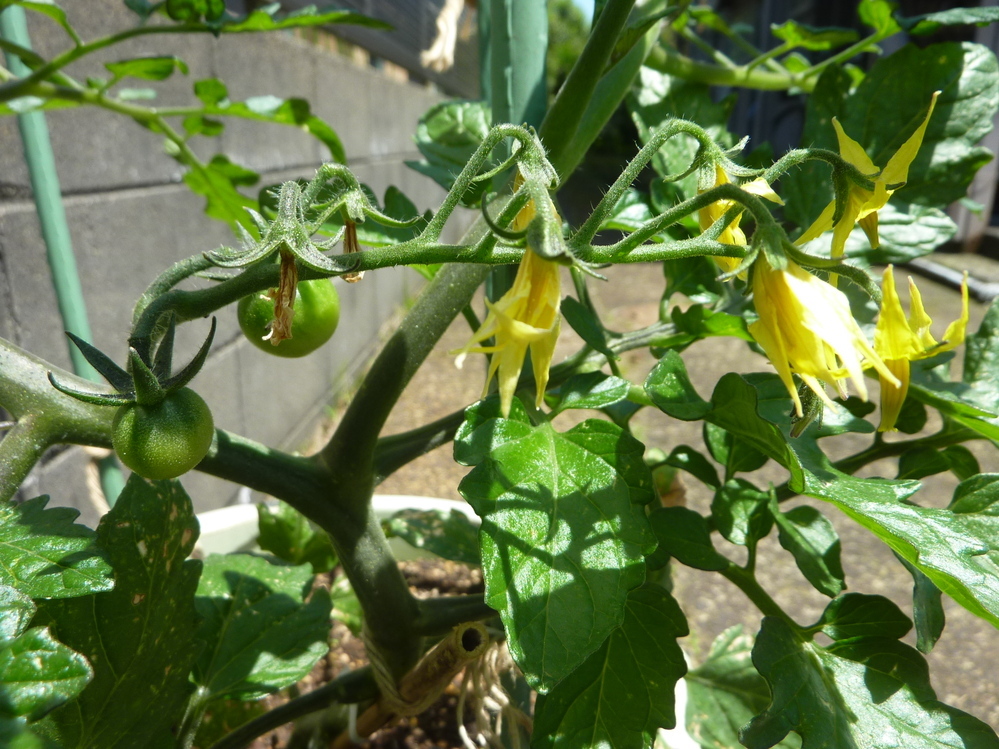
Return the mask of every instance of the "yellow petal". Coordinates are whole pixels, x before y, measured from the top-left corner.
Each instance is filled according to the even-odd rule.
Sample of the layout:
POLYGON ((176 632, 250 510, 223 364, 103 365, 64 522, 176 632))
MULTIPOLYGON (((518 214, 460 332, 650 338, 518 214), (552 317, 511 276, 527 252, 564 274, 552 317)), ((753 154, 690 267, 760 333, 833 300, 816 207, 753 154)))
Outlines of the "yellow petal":
POLYGON ((784 205, 783 201, 780 197, 763 178, 758 178, 750 182, 739 186, 748 193, 764 198, 780 205, 784 205))
POLYGON ((882 301, 874 337, 874 349, 884 361, 903 359, 909 360, 923 351, 923 346, 906 319, 894 281, 893 268, 890 264, 884 271, 882 283, 882 301))
POLYGON ((908 323, 913 333, 918 339, 922 350, 934 348, 937 344, 930 331, 932 320, 926 312, 922 302, 921 294, 910 276, 909 280, 910 298, 910 313, 908 323))
POLYGON ((883 170, 879 180, 888 185, 907 182, 908 169, 917 154, 923 139, 938 96, 940 92, 938 91, 932 95, 930 105, 922 123, 891 158, 883 170))
POLYGON ((829 203, 812 225, 800 236, 795 240, 795 244, 800 246, 812 241, 820 236, 827 231, 833 228, 833 218, 836 206, 834 201, 829 203))
POLYGON ((861 145, 846 134, 836 117, 832 120, 837 136, 840 155, 859 170, 863 175, 872 175, 879 171, 878 167, 874 164, 861 145))
POLYGON ((944 335, 944 339, 940 350, 944 351, 952 349, 961 343, 965 340, 966 328, 969 321, 969 297, 967 285, 968 274, 965 271, 962 283, 962 311, 960 317, 949 325, 946 330, 944 335))
POLYGON ((878 432, 894 431, 897 420, 906 397, 910 379, 910 364, 908 358, 886 360, 886 364, 898 381, 897 385, 888 381, 884 377, 880 378, 881 388, 881 420, 878 428, 878 432))

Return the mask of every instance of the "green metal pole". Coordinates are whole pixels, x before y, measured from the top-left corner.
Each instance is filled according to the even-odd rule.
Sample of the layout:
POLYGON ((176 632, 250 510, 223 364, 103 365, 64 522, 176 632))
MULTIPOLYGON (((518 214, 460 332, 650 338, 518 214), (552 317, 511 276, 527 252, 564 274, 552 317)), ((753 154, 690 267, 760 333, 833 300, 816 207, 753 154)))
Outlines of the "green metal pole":
MULTIPOLYGON (((62 200, 54 158, 45 117, 41 111, 18 114, 18 123, 43 237, 46 245, 51 276, 64 326, 69 331, 87 341, 91 341, 91 333, 62 200)), ((30 42, 24 10, 18 6, 11 6, 0 13, 0 37, 30 50, 30 42)), ((103 490, 109 503, 113 504, 124 484, 120 468, 112 456, 100 463, 103 490)), ((74 371, 79 375, 93 381, 100 381, 100 377, 75 346, 67 344, 74 371)), ((9 52, 5 54, 8 70, 23 78, 31 72, 19 57, 9 52)))
MULTIPOLYGON (((547 106, 546 75, 546 58, 548 33, 547 4, 542 0, 486 0, 479 12, 488 15, 488 35, 480 38, 480 58, 488 61, 488 67, 482 66, 482 88, 484 95, 488 92, 493 124, 508 123, 539 127, 545 115, 547 106)), ((493 269, 487 282, 486 292, 489 299, 496 301, 512 286, 516 273, 516 266, 504 266, 493 269)))

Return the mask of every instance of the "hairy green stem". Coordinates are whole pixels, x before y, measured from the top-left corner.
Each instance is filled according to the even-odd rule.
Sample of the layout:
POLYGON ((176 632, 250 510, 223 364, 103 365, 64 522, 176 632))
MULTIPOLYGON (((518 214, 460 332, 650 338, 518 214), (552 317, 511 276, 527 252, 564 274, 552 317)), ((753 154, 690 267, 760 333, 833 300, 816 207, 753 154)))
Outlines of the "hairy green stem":
POLYGON ((658 71, 689 81, 712 85, 731 86, 761 90, 785 90, 795 86, 810 94, 815 84, 815 79, 793 74, 787 75, 745 66, 739 66, 732 68, 696 61, 673 50, 660 46, 650 53, 647 64, 658 71))

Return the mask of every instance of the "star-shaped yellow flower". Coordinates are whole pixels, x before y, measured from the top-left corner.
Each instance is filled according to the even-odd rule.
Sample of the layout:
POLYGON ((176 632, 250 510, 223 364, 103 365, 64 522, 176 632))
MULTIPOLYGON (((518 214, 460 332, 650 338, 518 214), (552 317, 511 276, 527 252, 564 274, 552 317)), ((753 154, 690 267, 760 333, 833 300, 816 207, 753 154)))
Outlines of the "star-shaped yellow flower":
POLYGON ((897 381, 870 344, 852 316, 846 296, 836 288, 789 260, 786 270, 776 270, 762 255, 753 265, 752 289, 759 320, 749 326, 749 331, 764 350, 790 394, 799 419, 805 414, 791 373, 796 373, 812 391, 828 405, 833 405, 822 384, 831 384, 841 397, 846 397, 845 379, 850 378, 862 399, 868 398, 863 373, 864 366, 873 366, 886 379, 897 381))
MULTIPOLYGON (((837 222, 833 223, 836 206, 835 200, 830 203, 812 225, 796 240, 796 244, 803 245, 815 239, 828 230, 833 229, 832 257, 843 256, 846 242, 856 223, 860 224, 874 249, 879 248, 878 223, 878 211, 884 208, 890 196, 906 182, 909 168, 919 150, 939 92, 935 92, 932 97, 926 116, 916 130, 890 159, 878 176, 872 178, 874 189, 868 190, 854 184, 849 189, 844 212, 837 222)), ((837 119, 833 118, 841 156, 865 175, 875 175, 879 170, 861 146, 847 135, 837 119)))
MULTIPOLYGON (((720 200, 712 203, 698 212, 699 225, 702 232, 710 227, 735 205, 735 201, 727 200, 720 200)), ((748 241, 739 225, 742 213, 718 236, 719 243, 746 246, 748 241)), ((783 205, 782 201, 765 180, 760 178, 740 186, 745 191, 783 205)), ((718 256, 712 259, 727 273, 735 269, 742 261, 738 258, 718 256)), ((716 165, 716 174, 715 187, 732 182, 721 165, 716 165)))
POLYGON ((890 264, 884 271, 882 287, 883 298, 874 338, 874 348, 897 380, 897 385, 881 376, 881 420, 878 431, 893 431, 907 393, 910 380, 910 362, 929 357, 954 348, 964 341, 969 315, 969 301, 966 279, 962 286, 962 311, 960 317, 948 326, 941 342, 937 342, 930 332, 931 320, 924 309, 919 291, 911 277, 909 278, 910 300, 910 314, 907 320, 895 287, 893 269, 890 264))
MULTIPOLYGON (((508 417, 526 352, 530 350, 537 391, 536 406, 541 407, 549 376, 549 369, 560 330, 560 273, 558 264, 543 258, 527 247, 512 286, 506 294, 494 303, 486 302, 489 312, 485 321, 465 346, 449 353, 459 356, 457 362, 459 367, 468 353, 491 353, 492 357, 483 393, 484 398, 494 376, 498 374, 502 414, 508 417), (491 346, 476 345, 494 336, 496 342, 491 346)), ((512 225, 514 231, 524 230, 537 213, 532 201, 519 212, 512 225)))

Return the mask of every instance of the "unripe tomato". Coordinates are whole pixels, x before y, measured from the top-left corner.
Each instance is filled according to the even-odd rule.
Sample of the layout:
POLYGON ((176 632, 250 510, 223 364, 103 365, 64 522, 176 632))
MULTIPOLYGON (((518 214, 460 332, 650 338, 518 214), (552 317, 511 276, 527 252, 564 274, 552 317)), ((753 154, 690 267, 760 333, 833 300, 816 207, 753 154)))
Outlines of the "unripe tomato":
POLYGON ((340 314, 340 306, 338 294, 332 282, 326 279, 311 280, 297 283, 291 330, 292 337, 274 345, 264 338, 270 333, 269 325, 274 321, 274 302, 267 292, 257 292, 240 300, 237 308, 239 325, 245 336, 257 347, 271 354, 284 357, 302 357, 312 352, 328 341, 337 328, 340 314))
POLYGON ((163 401, 153 407, 130 403, 119 407, 112 422, 112 445, 120 460, 129 468, 147 479, 156 480, 174 478, 190 470, 202 460, 210 448, 215 430, 211 411, 203 399, 191 389, 183 388, 167 395, 163 401))

